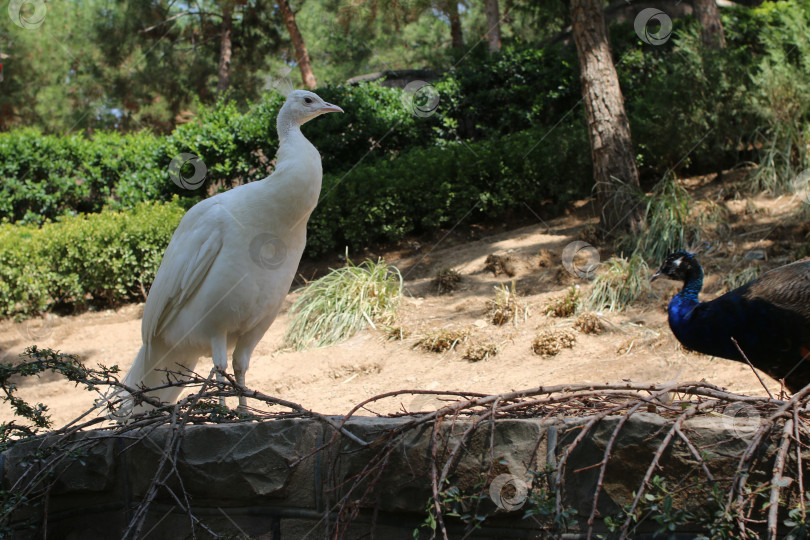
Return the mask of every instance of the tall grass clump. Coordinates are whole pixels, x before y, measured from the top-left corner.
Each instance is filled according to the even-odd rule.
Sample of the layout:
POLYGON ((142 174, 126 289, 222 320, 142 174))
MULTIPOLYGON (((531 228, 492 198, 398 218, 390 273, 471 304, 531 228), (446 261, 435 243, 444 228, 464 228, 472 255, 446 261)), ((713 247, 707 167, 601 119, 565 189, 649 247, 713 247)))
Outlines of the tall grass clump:
POLYGON ((399 270, 395 267, 386 265, 382 259, 375 262, 367 260, 356 266, 348 259, 345 267, 332 270, 325 276, 306 285, 292 307, 289 327, 284 338, 285 346, 297 350, 324 347, 344 341, 368 325, 375 326, 375 322, 389 324, 393 322, 401 295, 403 281, 399 270))
POLYGON ((623 251, 638 255, 646 260, 661 261, 670 253, 700 240, 701 226, 706 219, 700 214, 693 214, 694 202, 687 191, 674 175, 670 174, 649 194, 639 194, 640 203, 644 205, 645 229, 641 235, 627 235, 620 240, 620 245, 623 251))
POLYGON ((592 311, 623 311, 633 302, 642 295, 651 293, 651 288, 649 282, 650 269, 642 257, 635 253, 628 259, 622 257, 618 258, 614 257, 601 264, 602 269, 598 272, 593 284, 588 302, 588 309, 592 311))
POLYGON ((761 274, 761 270, 760 266, 755 264, 735 271, 730 272, 723 278, 721 292, 724 293, 735 289, 757 278, 761 274))
POLYGON ((754 133, 754 146, 759 149, 759 164, 750 178, 750 188, 755 191, 766 191, 776 195, 790 192, 794 188, 792 184, 798 173, 810 167, 810 102, 806 99, 810 91, 810 37, 807 33, 807 26, 810 22, 810 10, 794 5, 785 4, 770 7, 770 16, 780 28, 778 32, 770 25, 763 28, 761 39, 766 52, 756 74, 752 77, 756 90, 752 100, 754 109, 763 122, 763 126, 754 133))
POLYGON ((496 325, 503 325, 512 320, 514 327, 516 327, 520 319, 525 320, 528 316, 528 308, 518 295, 515 288, 515 281, 513 280, 510 288, 504 284, 495 287, 496 294, 494 300, 487 300, 487 313, 492 323, 496 325))

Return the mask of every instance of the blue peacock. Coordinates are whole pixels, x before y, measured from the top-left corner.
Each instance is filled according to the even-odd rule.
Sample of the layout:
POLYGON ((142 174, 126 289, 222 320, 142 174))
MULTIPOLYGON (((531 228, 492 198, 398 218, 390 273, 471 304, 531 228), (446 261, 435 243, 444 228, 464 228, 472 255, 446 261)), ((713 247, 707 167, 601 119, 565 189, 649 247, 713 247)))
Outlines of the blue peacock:
POLYGON ((810 383, 810 260, 799 261, 771 270, 758 278, 711 301, 699 302, 698 296, 703 284, 703 269, 693 254, 682 250, 669 255, 650 281, 663 277, 684 282, 683 289, 668 303, 668 318, 670 327, 677 339, 687 348, 709 355, 740 361, 745 361, 733 341, 732 336, 753 365, 778 380, 782 378, 789 392, 796 392, 810 383))

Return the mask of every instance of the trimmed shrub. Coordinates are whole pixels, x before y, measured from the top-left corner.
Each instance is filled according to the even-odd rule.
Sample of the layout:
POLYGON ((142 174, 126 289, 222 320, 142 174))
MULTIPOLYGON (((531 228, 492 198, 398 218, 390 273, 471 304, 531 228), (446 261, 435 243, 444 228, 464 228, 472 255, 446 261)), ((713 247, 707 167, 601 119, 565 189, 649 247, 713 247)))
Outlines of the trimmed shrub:
POLYGON ((98 214, 72 216, 40 226, 0 224, 0 314, 7 316, 25 316, 61 307, 94 305, 105 307, 129 300, 143 299, 153 280, 164 251, 185 209, 175 201, 170 203, 141 203, 129 212, 106 211, 98 214))
POLYGON ((307 255, 314 256, 333 250, 342 250, 344 246, 355 249, 381 242, 396 242, 411 234, 419 234, 454 225, 462 220, 471 223, 501 218, 508 210, 525 209, 524 203, 537 212, 541 206, 557 211, 572 200, 587 194, 592 184, 591 166, 584 125, 560 125, 547 139, 546 131, 538 129, 512 134, 497 139, 472 143, 454 143, 441 147, 417 148, 395 159, 358 167, 343 175, 325 174, 321 200, 310 221, 307 255))
MULTIPOLYGON (((63 136, 45 135, 35 129, 22 129, 0 134, 0 217, 11 222, 38 223, 64 215, 99 212, 104 206, 116 209, 129 208, 145 200, 169 200, 175 195, 184 198, 198 199, 208 193, 264 178, 272 172, 277 148, 276 117, 285 99, 277 94, 268 94, 245 112, 240 112, 234 102, 221 102, 212 107, 202 107, 194 121, 178 126, 169 136, 163 137, 143 132, 126 134, 99 132, 89 138, 79 135, 63 136), (170 162, 181 153, 195 154, 207 166, 206 180, 194 191, 185 190, 172 181, 169 174, 170 162)), ((319 119, 317 129, 302 128, 322 154, 324 170, 336 173, 350 170, 358 164, 390 159, 409 149, 434 142, 439 120, 414 116, 402 90, 368 85, 327 87, 317 90, 323 99, 342 105, 347 113, 329 115, 319 119)))
POLYGON ((157 198, 160 194, 159 184, 169 177, 158 165, 162 139, 145 133, 120 134, 114 133, 99 133, 91 140, 79 135, 65 136, 47 136, 34 129, 21 129, 0 135, 0 217, 13 222, 40 223, 64 214, 87 212, 99 212, 105 204, 121 207, 129 207, 140 201, 157 198))

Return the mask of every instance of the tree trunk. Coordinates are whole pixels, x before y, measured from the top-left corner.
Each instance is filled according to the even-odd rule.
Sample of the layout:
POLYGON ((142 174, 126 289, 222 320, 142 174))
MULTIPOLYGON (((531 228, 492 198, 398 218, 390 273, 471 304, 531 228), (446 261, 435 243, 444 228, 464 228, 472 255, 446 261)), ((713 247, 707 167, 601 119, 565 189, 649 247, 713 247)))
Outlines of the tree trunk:
POLYGON ((451 39, 451 46, 455 49, 460 49, 464 46, 462 29, 458 5, 458 0, 449 0, 446 4, 445 11, 448 17, 450 23, 451 39))
POLYGON ((723 27, 718 7, 717 6, 715 0, 694 0, 692 2, 696 17, 702 26, 701 37, 703 43, 707 48, 718 49, 724 49, 726 44, 723 27))
POLYGON ((602 0, 571 0, 573 35, 579 58, 582 91, 588 128, 597 194, 597 202, 601 213, 600 226, 604 233, 610 234, 627 230, 637 230, 641 223, 642 213, 633 193, 639 189, 638 172, 635 163, 629 125, 624 106, 623 98, 612 57, 605 24, 602 0))
POLYGON ((489 51, 492 53, 500 51, 501 47, 500 19, 500 13, 498 4, 498 0, 486 0, 486 15, 488 31, 489 51))
POLYGON ((296 53, 296 61, 301 71, 304 84, 308 89, 313 90, 317 87, 317 83, 311 67, 309 56, 302 36, 295 20, 295 16, 289 4, 288 0, 276 0, 278 5, 294 46, 296 53))
POLYGON ((233 10, 233 4, 230 0, 226 0, 222 6, 222 27, 218 73, 217 93, 219 97, 223 96, 229 88, 230 84, 230 71, 232 51, 232 30, 233 20, 232 16, 233 10))

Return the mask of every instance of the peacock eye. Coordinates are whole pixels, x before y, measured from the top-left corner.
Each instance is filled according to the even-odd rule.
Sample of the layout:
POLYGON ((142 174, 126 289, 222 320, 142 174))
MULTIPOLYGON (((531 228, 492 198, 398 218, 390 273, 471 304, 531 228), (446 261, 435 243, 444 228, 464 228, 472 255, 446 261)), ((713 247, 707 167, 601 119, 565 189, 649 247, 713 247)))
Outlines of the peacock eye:
POLYGON ((314 101, 311 98, 307 97, 305 97, 304 100, 305 103, 310 104, 314 101))

